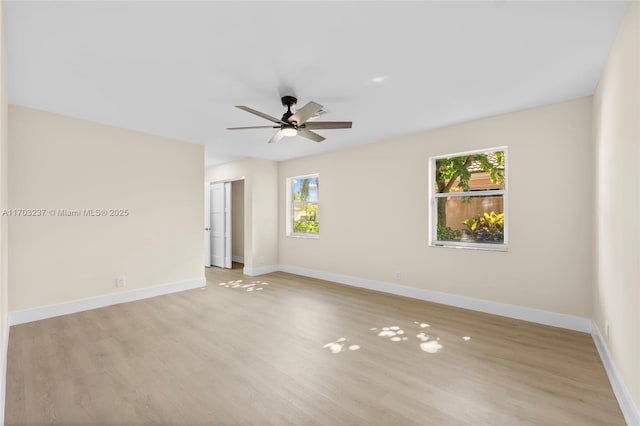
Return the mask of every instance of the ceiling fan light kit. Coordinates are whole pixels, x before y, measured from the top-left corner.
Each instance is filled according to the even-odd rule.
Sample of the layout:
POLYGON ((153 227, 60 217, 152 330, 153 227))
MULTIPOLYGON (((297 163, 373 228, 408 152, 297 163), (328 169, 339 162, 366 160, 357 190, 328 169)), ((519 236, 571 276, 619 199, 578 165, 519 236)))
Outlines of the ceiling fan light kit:
POLYGON ((297 103, 297 98, 293 96, 283 96, 281 99, 282 105, 288 108, 280 120, 269 115, 245 106, 235 106, 238 108, 268 120, 277 125, 265 126, 258 126, 227 128, 229 130, 239 130, 269 128, 279 129, 268 142, 273 143, 278 141, 283 137, 289 137, 298 135, 317 142, 322 142, 326 138, 310 130, 313 129, 344 129, 352 127, 352 122, 306 122, 309 120, 318 117, 324 106, 312 101, 294 113, 291 111, 291 107, 297 103))
POLYGON ((296 136, 298 133, 297 129, 294 127, 286 127, 282 128, 282 134, 287 137, 296 136))

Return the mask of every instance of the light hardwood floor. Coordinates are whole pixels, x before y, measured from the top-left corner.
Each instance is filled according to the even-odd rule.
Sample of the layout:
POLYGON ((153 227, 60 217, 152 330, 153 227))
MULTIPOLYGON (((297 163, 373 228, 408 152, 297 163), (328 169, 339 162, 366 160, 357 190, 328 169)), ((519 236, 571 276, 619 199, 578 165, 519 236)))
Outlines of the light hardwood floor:
POLYGON ((6 424, 107 424, 312 425, 621 425, 625 424, 590 335, 329 283, 279 272, 255 278, 242 276, 241 271, 212 268, 207 271, 207 290, 199 289, 11 327, 7 379, 6 424))

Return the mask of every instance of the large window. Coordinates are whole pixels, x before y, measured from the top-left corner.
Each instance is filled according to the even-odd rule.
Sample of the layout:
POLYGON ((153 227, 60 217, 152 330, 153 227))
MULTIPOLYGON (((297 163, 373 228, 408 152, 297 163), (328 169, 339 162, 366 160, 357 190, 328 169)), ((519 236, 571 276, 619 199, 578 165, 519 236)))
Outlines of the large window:
POLYGON ((431 231, 431 245, 507 250, 507 173, 506 148, 491 149, 432 158, 431 163, 432 194, 431 231))
POLYGON ((319 201, 319 176, 316 174, 289 178, 287 183, 288 191, 288 201, 289 213, 287 223, 288 235, 292 236, 311 237, 317 237, 319 234, 319 217, 318 213, 319 201))

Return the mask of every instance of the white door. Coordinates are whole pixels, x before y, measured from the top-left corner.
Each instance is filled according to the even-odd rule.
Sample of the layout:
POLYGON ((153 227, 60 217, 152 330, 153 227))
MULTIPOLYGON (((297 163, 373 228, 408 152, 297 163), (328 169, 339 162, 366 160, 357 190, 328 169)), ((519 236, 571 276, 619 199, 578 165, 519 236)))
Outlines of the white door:
POLYGON ((211 226, 211 218, 210 214, 211 202, 211 188, 209 183, 205 184, 204 203, 204 263, 206 267, 211 267, 211 234, 210 230, 211 226))
POLYGON ((231 211, 232 201, 231 197, 232 192, 231 187, 231 182, 225 182, 224 185, 225 202, 224 211, 224 220, 225 224, 224 239, 224 267, 231 269, 232 267, 232 234, 231 211))
POLYGON ((231 191, 231 182, 211 183, 210 198, 210 265, 226 268, 232 268, 232 227, 231 218, 232 214, 231 191))
POLYGON ((224 267, 225 249, 225 183, 215 183, 211 185, 211 263, 213 266, 224 267))

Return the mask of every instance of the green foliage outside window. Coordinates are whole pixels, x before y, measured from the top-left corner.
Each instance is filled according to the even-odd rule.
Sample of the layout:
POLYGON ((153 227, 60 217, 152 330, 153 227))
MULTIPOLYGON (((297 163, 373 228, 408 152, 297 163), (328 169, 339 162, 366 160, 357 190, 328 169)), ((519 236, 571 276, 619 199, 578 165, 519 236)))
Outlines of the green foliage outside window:
POLYGON ((317 222, 303 221, 295 221, 293 225, 294 225, 294 232, 309 233, 319 233, 319 223, 317 222))
POLYGON ((294 204, 292 213, 294 218, 292 221, 293 232, 298 233, 319 234, 319 222, 317 218, 318 206, 318 190, 319 182, 317 177, 307 177, 305 178, 294 179, 292 188, 294 204))
POLYGON ((482 242, 502 242, 504 239, 504 213, 497 213, 492 211, 476 217, 468 219, 462 222, 468 229, 467 234, 472 240, 482 242))
MULTIPOLYGON (((491 159, 488 153, 478 153, 454 157, 442 158, 436 160, 435 180, 437 193, 446 193, 456 191, 470 191, 469 182, 472 172, 468 169, 475 163, 483 171, 489 174, 491 182, 495 184, 504 184, 505 180, 504 169, 504 165, 505 155, 504 151, 494 151, 491 159)), ((447 223, 446 206, 446 198, 439 198, 437 206, 437 224, 446 227, 447 223)))
POLYGON ((317 204, 313 204, 308 202, 302 205, 302 209, 304 210, 305 214, 303 215, 297 220, 293 222, 294 232, 315 233, 319 233, 319 223, 317 220, 317 212, 318 208, 317 204))
POLYGON ((444 226, 438 223, 437 226, 437 240, 444 241, 460 241, 462 237, 462 231, 455 230, 447 226, 444 226))

